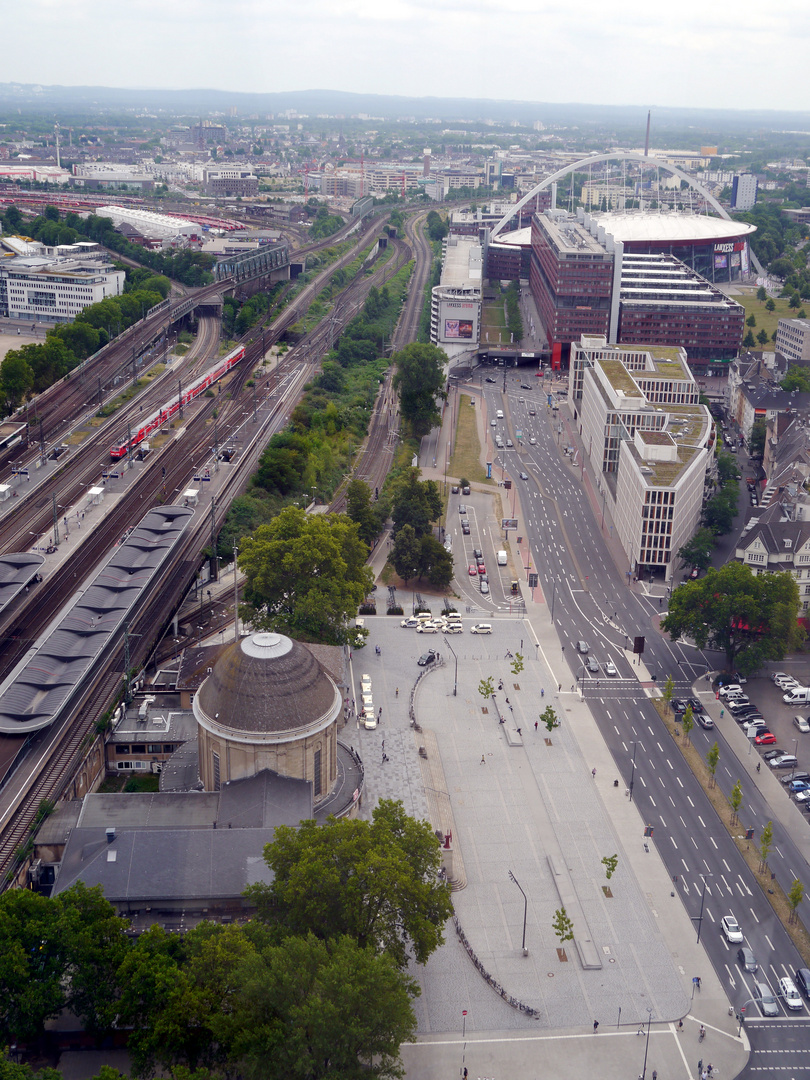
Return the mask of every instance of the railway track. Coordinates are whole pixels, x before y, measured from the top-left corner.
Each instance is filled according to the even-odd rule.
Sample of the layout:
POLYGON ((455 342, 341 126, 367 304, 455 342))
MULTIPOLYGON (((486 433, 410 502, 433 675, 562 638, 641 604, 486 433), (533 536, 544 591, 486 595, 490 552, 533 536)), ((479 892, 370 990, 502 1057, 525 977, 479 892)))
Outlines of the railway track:
MULTIPOLYGON (((206 400, 194 418, 188 421, 183 439, 168 445, 152 463, 147 465, 141 478, 62 568, 35 591, 18 620, 17 659, 21 656, 49 620, 134 520, 139 520, 153 504, 187 484, 190 460, 199 463, 210 453, 211 433, 209 423, 211 411, 218 407, 223 441, 243 423, 243 388, 265 351, 261 336, 247 344, 245 362, 236 369, 228 386, 229 394, 206 400)), ((56 733, 50 729, 38 738, 49 743, 38 771, 24 791, 7 792, 10 807, 0 835, 0 873, 3 879, 14 869, 18 850, 30 834, 42 799, 56 800, 74 774, 87 740, 121 682, 122 662, 120 649, 106 666, 73 715, 56 733)), ((171 619, 200 566, 201 550, 210 536, 210 518, 203 514, 185 537, 172 568, 130 627, 135 644, 129 662, 140 667, 171 619)), ((271 427, 279 425, 291 402, 278 401, 253 433, 240 468, 235 468, 214 509, 215 529, 220 528, 230 502, 246 486, 271 427)), ((317 327, 301 345, 326 351, 341 324, 351 318, 369 291, 390 268, 390 264, 355 278, 338 299, 327 326, 317 327)), ((299 367, 299 347, 291 351, 273 372, 259 380, 266 396, 299 367)), ((396 269, 410 257, 410 247, 400 242, 394 262, 396 269)), ((320 280, 307 287, 314 292, 322 286, 320 280)), ((333 274, 340 262, 327 271, 333 274)))

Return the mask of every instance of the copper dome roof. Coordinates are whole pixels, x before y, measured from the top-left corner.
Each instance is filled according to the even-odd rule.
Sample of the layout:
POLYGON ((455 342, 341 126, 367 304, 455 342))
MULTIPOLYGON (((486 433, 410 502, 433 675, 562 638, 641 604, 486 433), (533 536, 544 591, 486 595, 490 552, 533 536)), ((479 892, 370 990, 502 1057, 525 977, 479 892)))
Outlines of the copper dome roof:
POLYGON ((233 643, 220 656, 211 673, 202 684, 195 702, 210 721, 236 732, 279 734, 307 728, 323 718, 335 707, 337 692, 335 685, 312 654, 305 646, 282 635, 272 633, 257 633, 233 643))

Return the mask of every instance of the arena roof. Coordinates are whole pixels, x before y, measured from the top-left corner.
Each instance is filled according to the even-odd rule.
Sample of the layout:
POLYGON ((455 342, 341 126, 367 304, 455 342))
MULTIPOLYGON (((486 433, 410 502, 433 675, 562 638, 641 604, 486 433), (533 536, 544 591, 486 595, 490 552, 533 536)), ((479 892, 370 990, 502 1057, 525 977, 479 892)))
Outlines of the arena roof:
POLYGON ((717 217, 696 214, 645 212, 624 213, 612 212, 592 213, 591 217, 618 241, 625 243, 645 242, 664 243, 702 243, 747 238, 756 230, 756 226, 744 222, 730 221, 717 217))

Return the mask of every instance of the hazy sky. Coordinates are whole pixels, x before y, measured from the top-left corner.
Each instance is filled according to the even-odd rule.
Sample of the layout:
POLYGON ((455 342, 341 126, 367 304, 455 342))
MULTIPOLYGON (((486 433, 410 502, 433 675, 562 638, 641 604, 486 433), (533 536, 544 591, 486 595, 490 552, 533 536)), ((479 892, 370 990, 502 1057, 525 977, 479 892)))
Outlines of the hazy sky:
POLYGON ((217 88, 247 91, 330 89, 401 95, 483 97, 559 102, 739 108, 810 108, 807 61, 810 14, 809 0, 781 0, 773 6, 750 0, 682 0, 661 4, 638 0, 609 5, 593 0, 500 0, 486 4, 479 0, 179 0, 27 0, 23 3, 1 0, 3 56, 0 80, 53 84, 169 88, 217 88))

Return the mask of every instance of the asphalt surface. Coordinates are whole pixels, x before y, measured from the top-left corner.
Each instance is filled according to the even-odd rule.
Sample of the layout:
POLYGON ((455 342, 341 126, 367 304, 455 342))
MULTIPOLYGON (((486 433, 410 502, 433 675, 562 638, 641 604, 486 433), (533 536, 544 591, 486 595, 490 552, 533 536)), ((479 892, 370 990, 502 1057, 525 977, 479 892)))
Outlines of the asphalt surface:
MULTIPOLYGON (((798 1074, 810 1068, 807 1002, 795 1013, 778 1004, 779 1017, 765 1018, 753 1002, 753 978, 736 963, 737 945, 728 943, 719 928, 722 915, 734 914, 760 965, 756 978, 777 989, 777 980, 802 962, 736 847, 680 755, 650 699, 670 674, 678 697, 697 691, 718 725, 711 733, 695 726, 691 738, 702 756, 716 740, 720 751, 717 784, 727 795, 738 778, 743 784, 742 827, 753 827, 756 840, 766 821, 774 821, 774 847, 768 867, 787 891, 795 878, 810 881, 810 827, 766 765, 756 772, 759 755, 717 700, 705 674, 718 668, 721 658, 661 637, 657 623, 666 610, 667 589, 663 582, 634 582, 628 562, 612 534, 612 524, 602 502, 598 482, 584 466, 561 383, 551 383, 509 373, 506 382, 486 383, 479 372, 475 380, 483 401, 478 428, 496 479, 513 479, 513 489, 451 497, 447 519, 457 566, 457 588, 471 615, 504 616, 514 602, 508 582, 517 575, 530 623, 538 631, 538 652, 552 673, 558 698, 587 711, 624 792, 632 787, 632 812, 653 829, 644 852, 659 856, 688 926, 702 915, 700 953, 710 961, 728 1014, 747 1007, 743 1039, 750 1039, 751 1059, 743 1071, 798 1074), (474 546, 483 550, 492 592, 481 598, 476 578, 466 573, 474 546), (509 539, 510 565, 494 567, 494 552, 505 545, 499 519, 512 514, 512 497, 519 526, 509 539), (465 537, 454 522, 460 500, 467 504, 472 535, 465 537), (575 647, 583 638, 601 670, 589 673, 575 647), (646 638, 642 661, 625 650, 638 634, 646 638), (499 451, 491 440, 495 430, 516 445, 499 451), (526 578, 536 569, 540 586, 531 592, 526 578), (609 658, 619 673, 611 679, 603 671, 609 658), (506 417, 490 426, 498 408, 506 417), (559 409, 549 407, 548 391, 559 409)), ((772 723, 783 749, 793 750, 787 714, 765 678, 752 682, 750 693, 772 723)), ((735 1057, 726 1070, 736 1073, 743 1061, 735 1057)), ((677 958, 686 940, 669 946, 677 958)), ((800 748, 799 768, 809 764, 800 748)), ((426 475, 436 476, 423 456, 426 475)), ((685 1075, 692 1075, 697 1062, 689 1063, 685 1075)), ((706 995, 705 961, 701 996, 706 995)), ((743 485, 741 508, 749 501, 743 485)))

